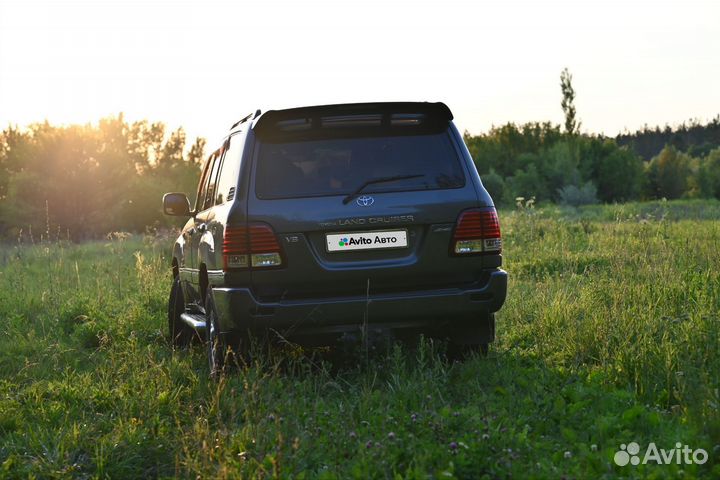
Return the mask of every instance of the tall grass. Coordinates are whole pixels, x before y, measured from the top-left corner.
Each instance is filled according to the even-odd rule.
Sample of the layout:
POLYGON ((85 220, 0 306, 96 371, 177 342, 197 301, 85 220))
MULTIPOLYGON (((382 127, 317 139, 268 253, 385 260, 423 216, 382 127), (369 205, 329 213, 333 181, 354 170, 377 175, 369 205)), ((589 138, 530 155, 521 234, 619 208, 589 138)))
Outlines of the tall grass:
MULTIPOLYGON (((671 221, 665 219, 653 220, 632 215, 609 222, 570 221, 562 217, 548 218, 525 211, 504 216, 508 266, 511 270, 511 294, 502 315, 505 330, 500 339, 507 350, 518 349, 569 368, 588 370, 617 386, 629 388, 643 400, 668 409, 680 409, 702 421, 717 419, 720 356, 720 222, 686 219, 671 221)), ((718 423, 706 426, 717 429, 718 423)))
POLYGON ((700 478, 720 475, 720 383, 720 255, 720 209, 717 203, 662 202, 599 207, 529 209, 501 212, 506 266, 511 275, 508 302, 498 316, 498 339, 489 356, 451 365, 440 354, 444 345, 426 339, 415 349, 400 347, 341 366, 323 360, 278 352, 260 355, 254 363, 217 382, 209 381, 202 347, 173 351, 166 339, 165 304, 170 282, 169 238, 113 236, 109 241, 77 245, 61 242, 3 246, 0 253, 0 478, 145 478, 174 476, 209 478, 418 478, 575 477, 700 478), (709 451, 708 464, 618 467, 611 461, 620 444, 631 441, 672 449, 677 441, 709 451))

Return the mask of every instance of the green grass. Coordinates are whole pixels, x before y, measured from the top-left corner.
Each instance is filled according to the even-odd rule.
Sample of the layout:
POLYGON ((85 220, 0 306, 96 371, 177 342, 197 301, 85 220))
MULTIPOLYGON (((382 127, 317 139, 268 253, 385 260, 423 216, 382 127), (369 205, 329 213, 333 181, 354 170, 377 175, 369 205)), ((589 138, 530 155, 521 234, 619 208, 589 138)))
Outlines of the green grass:
POLYGON ((236 478, 515 478, 712 478, 720 475, 720 202, 658 202, 652 203, 500 212, 505 242, 505 265, 511 276, 508 301, 498 316, 498 340, 487 358, 472 358, 461 364, 448 364, 438 352, 444 346, 426 341, 413 350, 395 349, 342 368, 289 353, 268 354, 219 382, 209 381, 203 348, 173 351, 166 340, 165 302, 169 287, 169 238, 138 238, 78 245, 61 244, 0 247, 0 478, 145 478, 149 477, 236 478), (632 441, 670 449, 678 442, 709 451, 706 465, 615 466, 612 459, 620 444, 632 441))

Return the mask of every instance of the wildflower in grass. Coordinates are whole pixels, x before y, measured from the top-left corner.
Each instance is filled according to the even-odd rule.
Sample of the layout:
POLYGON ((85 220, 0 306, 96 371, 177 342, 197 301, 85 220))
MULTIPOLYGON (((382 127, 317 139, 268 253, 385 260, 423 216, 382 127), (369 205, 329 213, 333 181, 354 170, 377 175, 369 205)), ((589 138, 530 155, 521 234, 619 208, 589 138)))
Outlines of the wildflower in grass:
POLYGON ((388 433, 388 439, 391 440, 395 440, 396 436, 396 434, 392 431, 388 433))
POLYGON ((453 441, 449 444, 450 449, 454 451, 457 450, 458 446, 457 442, 453 441))
POLYGON ((351 431, 349 432, 349 436, 352 440, 353 439, 357 438, 357 435, 355 431, 351 431))
POLYGON ((482 439, 484 440, 488 440, 490 438, 489 434, 486 433, 482 435, 482 439))
POLYGON ((596 444, 592 444, 591 446, 591 450, 592 452, 596 452, 597 450, 597 446, 596 444))
POLYGON ((564 458, 566 459, 570 459, 572 457, 572 453, 569 451, 565 451, 564 454, 564 458))
POLYGON ((416 422, 418 418, 418 415, 415 413, 413 413, 410 418, 412 422, 416 422))
POLYGON ((373 447, 373 443, 372 440, 368 440, 366 443, 366 448, 369 449, 373 447))
POLYGON ((271 420, 271 422, 275 420, 275 416, 272 413, 267 416, 267 418, 270 422, 271 420))

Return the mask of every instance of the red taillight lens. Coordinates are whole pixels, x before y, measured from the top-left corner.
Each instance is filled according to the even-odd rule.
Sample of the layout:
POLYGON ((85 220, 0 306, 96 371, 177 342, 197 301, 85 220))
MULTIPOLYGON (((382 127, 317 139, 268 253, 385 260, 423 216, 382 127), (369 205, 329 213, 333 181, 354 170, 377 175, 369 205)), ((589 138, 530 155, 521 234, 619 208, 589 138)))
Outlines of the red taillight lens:
POLYGON ((269 225, 259 224, 249 226, 250 246, 250 254, 259 253, 280 252, 280 247, 278 243, 274 232, 269 225))
POLYGON ((224 269, 240 269, 249 267, 273 267, 282 265, 282 251, 272 228, 265 224, 250 224, 248 227, 226 227, 223 242, 223 249, 224 269))
POLYGON ((489 209, 475 209, 462 212, 457 222, 454 233, 452 247, 452 252, 459 255, 483 253, 490 254, 497 254, 501 253, 502 247, 502 242, 498 218, 495 208, 489 209))

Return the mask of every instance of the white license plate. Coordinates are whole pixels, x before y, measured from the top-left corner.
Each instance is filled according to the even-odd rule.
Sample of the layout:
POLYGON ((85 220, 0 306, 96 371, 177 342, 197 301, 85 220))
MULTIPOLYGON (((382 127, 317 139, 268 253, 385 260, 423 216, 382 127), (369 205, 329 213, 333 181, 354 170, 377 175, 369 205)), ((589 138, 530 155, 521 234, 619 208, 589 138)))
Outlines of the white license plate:
POLYGON ((331 252, 338 252, 360 250, 399 248, 407 247, 407 230, 399 230, 397 231, 354 232, 350 233, 328 234, 326 238, 327 251, 331 252))

